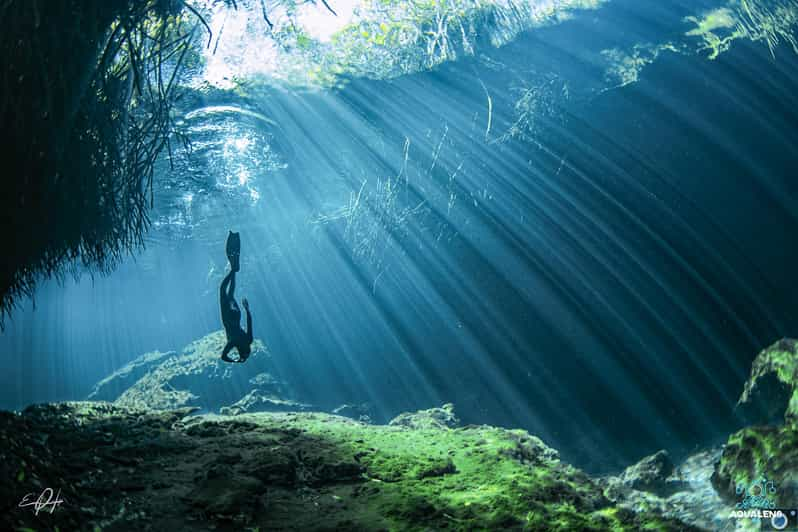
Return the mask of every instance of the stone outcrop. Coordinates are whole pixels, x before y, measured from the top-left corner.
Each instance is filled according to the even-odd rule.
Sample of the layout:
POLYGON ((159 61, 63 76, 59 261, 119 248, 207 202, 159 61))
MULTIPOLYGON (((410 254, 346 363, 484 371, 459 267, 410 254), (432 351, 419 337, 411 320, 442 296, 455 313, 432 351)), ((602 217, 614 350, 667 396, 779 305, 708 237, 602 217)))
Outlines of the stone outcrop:
POLYGON ((627 468, 617 476, 610 476, 597 479, 603 490, 605 496, 622 508, 636 512, 653 512, 664 517, 677 519, 704 530, 715 530, 723 528, 728 522, 728 514, 734 507, 721 499, 714 490, 710 481, 714 469, 714 465, 720 455, 720 447, 695 453, 675 467, 666 451, 660 451, 627 468))
POLYGON ((754 421, 758 424, 784 420, 788 424, 798 423, 798 341, 791 339, 782 339, 758 354, 753 363, 750 375, 744 386, 742 394, 737 405, 748 417, 755 416, 754 421))
POLYGON ((245 364, 233 364, 222 361, 220 355, 226 341, 224 331, 216 331, 190 344, 179 352, 173 351, 165 353, 155 352, 142 355, 96 385, 88 399, 110 401, 117 405, 135 408, 170 409, 185 407, 196 407, 204 411, 232 414, 257 411, 299 411, 313 409, 310 405, 296 401, 287 383, 278 378, 270 355, 261 342, 257 340, 253 343, 252 353, 245 364))
POLYGON ((0 484, 0 530, 367 530, 614 530, 698 530, 682 522, 645 510, 636 512, 612 503, 586 474, 560 461, 557 452, 524 431, 482 426, 458 428, 371 425, 324 413, 250 413, 234 416, 198 415, 189 408, 168 410, 88 402, 36 405, 20 413, 0 412, 0 473, 7 481, 0 484), (60 505, 36 513, 33 507, 15 507, 25 493, 39 495, 46 486, 59 491, 60 505))
POLYGON ((236 415, 245 413, 260 412, 299 412, 313 410, 312 406, 307 404, 301 403, 291 400, 281 399, 273 395, 266 395, 256 390, 252 390, 232 405, 221 407, 219 413, 225 415, 236 415))
POLYGON ((410 413, 404 413, 400 414, 390 421, 388 425, 395 426, 401 426, 415 429, 436 428, 453 428, 459 425, 460 421, 455 414, 453 404, 448 403, 439 408, 433 408, 410 413))
POLYGON ((744 428, 730 436, 716 465, 712 480, 712 484, 723 499, 735 503, 741 503, 750 507, 792 507, 798 499, 798 429, 793 424, 778 427, 768 426, 757 426, 744 428))
POLYGON ((170 351, 163 353, 158 351, 154 351, 140 356, 109 376, 105 378, 95 385, 92 391, 88 396, 88 400, 97 401, 114 401, 128 389, 150 372, 165 361, 178 355, 177 351, 170 351))
POLYGON ((371 423, 375 417, 371 405, 368 403, 361 403, 359 404, 344 404, 339 406, 332 410, 333 414, 351 418, 366 423, 371 423))
POLYGON ((609 477, 605 480, 609 490, 627 494, 630 490, 644 491, 662 497, 666 497, 688 486, 674 477, 675 466, 666 450, 661 450, 656 453, 642 459, 637 463, 627 468, 617 477, 609 477))
MULTIPOLYGON (((461 427, 452 404, 398 415, 387 425, 370 425, 370 405, 344 404, 330 415, 310 412, 312 406, 297 401, 275 371, 268 354, 258 342, 247 364, 225 364, 218 359, 225 338, 220 331, 191 344, 180 352, 146 354, 97 385, 91 397, 108 398, 114 403, 72 403, 31 407, 20 415, 5 413, 2 437, 10 443, 1 459, 7 478, 16 478, 15 490, 59 484, 80 505, 61 516, 67 530, 76 523, 104 527, 241 528, 449 529, 618 530, 714 530, 728 525, 729 513, 739 502, 753 507, 784 506, 797 499, 798 433, 795 422, 795 341, 783 340, 758 355, 739 405, 765 404, 779 424, 752 426, 731 435, 725 446, 697 453, 675 466, 667 451, 658 451, 614 476, 595 479, 561 462, 558 452, 525 431, 482 426, 461 427), (161 505, 162 498, 177 502, 174 510, 161 505), (100 498, 93 506, 86 497, 87 493, 100 498)), ((46 518, 27 521, 7 512, 5 520, 15 528, 52 528, 56 521, 46 518)))
POLYGON ((685 484, 673 477, 675 467, 667 451, 661 450, 656 453, 643 459, 636 464, 627 468, 622 475, 622 481, 631 488, 656 494, 662 496, 667 496, 676 492, 685 484))
POLYGON ((798 342, 784 338, 761 352, 754 360, 751 371, 738 404, 742 408, 750 407, 765 414, 759 418, 760 423, 740 430, 730 436, 716 465, 711 480, 717 492, 724 500, 747 508, 792 507, 798 499, 798 342))

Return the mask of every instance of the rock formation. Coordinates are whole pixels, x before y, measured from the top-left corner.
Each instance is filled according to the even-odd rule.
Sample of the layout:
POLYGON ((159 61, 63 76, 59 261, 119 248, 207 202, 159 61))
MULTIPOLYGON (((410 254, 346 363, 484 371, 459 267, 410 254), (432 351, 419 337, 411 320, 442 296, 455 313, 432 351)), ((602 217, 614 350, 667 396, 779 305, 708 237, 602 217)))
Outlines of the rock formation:
POLYGON ((459 425, 459 420, 454 413, 454 407, 452 403, 448 403, 439 408, 433 408, 412 413, 404 413, 400 414, 390 421, 388 425, 395 426, 402 426, 416 429, 435 428, 453 428, 459 425))
MULTIPOLYGON (((387 425, 374 425, 332 414, 301 412, 312 407, 295 401, 287 384, 278 378, 268 353, 258 342, 247 364, 224 364, 217 358, 225 339, 218 331, 176 352, 145 354, 97 385, 91 396, 112 401, 64 403, 32 406, 21 413, 0 413, 0 468, 7 481, 0 489, 6 512, 0 513, 0 528, 15 529, 252 529, 384 529, 397 530, 446 529, 605 530, 714 530, 728 526, 730 511, 740 502, 756 507, 788 505, 797 500, 798 438, 792 400, 782 401, 781 426, 750 426, 730 436, 727 445, 694 454, 676 467, 666 451, 658 451, 616 475, 595 480, 560 460, 558 452, 525 431, 483 426, 460 427, 452 404, 398 415, 387 425), (52 513, 12 508, 26 494, 39 494, 49 486, 63 501, 52 513)), ((795 393, 795 342, 782 341, 758 355, 740 403, 778 397, 765 387, 777 385, 790 397, 795 393)), ((335 412, 368 420, 368 405, 344 405, 335 412)))
POLYGON ((751 507, 794 507, 798 498, 798 344, 795 340, 783 339, 761 352, 753 362, 751 373, 738 404, 744 407, 755 402, 765 411, 764 422, 770 420, 772 424, 760 424, 747 427, 731 435, 716 466, 712 479, 713 486, 725 500, 751 507))
POLYGON ((186 407, 197 407, 205 411, 230 414, 258 411, 301 411, 311 409, 310 405, 295 401, 288 385, 275 376, 276 372, 271 356, 259 340, 254 341, 252 354, 245 364, 231 364, 221 361, 220 354, 225 343, 224 331, 217 331, 189 344, 180 352, 172 351, 165 353, 155 352, 142 355, 96 385, 87 399, 111 401, 117 405, 136 408, 171 409, 186 407))
POLYGON ((743 410, 749 410, 759 408, 764 414, 763 422, 771 422, 783 419, 787 424, 795 424, 798 420, 798 341, 790 339, 782 339, 760 353, 754 360, 750 375, 744 386, 743 392, 738 402, 738 406, 743 410))
POLYGON ((369 425, 338 416, 319 413, 258 413, 233 416, 193 415, 191 409, 165 410, 91 402, 36 405, 18 414, 6 412, 0 415, 0 471, 7 482, 0 483, 0 528, 10 530, 209 530, 427 530, 444 528, 454 530, 695 530, 689 525, 645 511, 636 512, 614 505, 586 474, 560 461, 556 452, 528 433, 485 426, 457 428, 369 425), (59 491, 60 505, 44 511, 15 507, 26 493, 40 494, 46 486, 59 491))

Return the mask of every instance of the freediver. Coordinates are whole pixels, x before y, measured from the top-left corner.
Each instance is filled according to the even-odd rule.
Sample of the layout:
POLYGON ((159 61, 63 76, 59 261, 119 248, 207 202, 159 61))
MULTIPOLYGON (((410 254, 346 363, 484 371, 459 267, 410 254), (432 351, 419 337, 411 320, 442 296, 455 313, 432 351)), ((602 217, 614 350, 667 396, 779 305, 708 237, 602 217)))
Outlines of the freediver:
POLYGON ((253 341, 252 328, 252 319, 248 302, 246 298, 242 299, 242 303, 246 312, 247 326, 246 332, 240 327, 241 311, 235 299, 235 275, 240 269, 239 257, 240 253, 240 234, 230 231, 227 238, 226 250, 231 270, 223 280, 220 287, 220 302, 222 322, 226 333, 227 342, 221 355, 223 361, 245 363, 251 352, 251 345, 253 341), (228 354, 235 346, 239 355, 237 360, 229 358, 228 354))

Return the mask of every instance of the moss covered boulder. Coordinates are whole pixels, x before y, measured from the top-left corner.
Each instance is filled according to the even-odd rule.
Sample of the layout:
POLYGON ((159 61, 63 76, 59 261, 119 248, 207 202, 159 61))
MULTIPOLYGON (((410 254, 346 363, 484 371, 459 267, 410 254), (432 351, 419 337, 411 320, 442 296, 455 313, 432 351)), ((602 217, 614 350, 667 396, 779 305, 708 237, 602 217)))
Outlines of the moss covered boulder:
POLYGON ((389 422, 390 426, 401 426, 420 429, 431 428, 453 428, 459 425, 460 421, 454 411, 454 404, 448 403, 439 408, 434 408, 413 412, 406 412, 398 415, 389 422))
POLYGON ((479 530, 691 530, 685 523, 643 511, 638 513, 618 507, 605 498, 597 484, 580 471, 560 461, 557 452, 524 431, 482 426, 455 428, 368 425, 338 416, 318 413, 250 413, 234 416, 194 415, 188 410, 156 410, 103 403, 67 403, 32 407, 19 414, 5 412, 0 418, 2 486, 0 529, 123 530, 479 530), (44 486, 60 490, 64 502, 51 513, 14 508, 25 493, 40 493, 44 486))
POLYGON ((711 481, 717 491, 725 500, 749 507, 792 507, 798 499, 798 344, 795 340, 783 339, 761 352, 753 362, 750 377, 746 382, 738 405, 749 413, 753 410, 763 413, 759 418, 763 424, 747 427, 730 436, 716 465, 711 481))
POLYGON ((743 392, 738 402, 738 407, 748 416, 758 416, 756 421, 765 422, 779 421, 782 416, 785 422, 795 424, 798 420, 798 341, 790 339, 782 339, 758 354, 753 363, 751 373, 744 386, 743 392))
POLYGON ((718 493, 727 501, 761 508, 774 507, 792 507, 798 499, 798 429, 793 424, 778 427, 766 426, 748 427, 732 435, 728 440, 712 477, 712 483, 718 493))

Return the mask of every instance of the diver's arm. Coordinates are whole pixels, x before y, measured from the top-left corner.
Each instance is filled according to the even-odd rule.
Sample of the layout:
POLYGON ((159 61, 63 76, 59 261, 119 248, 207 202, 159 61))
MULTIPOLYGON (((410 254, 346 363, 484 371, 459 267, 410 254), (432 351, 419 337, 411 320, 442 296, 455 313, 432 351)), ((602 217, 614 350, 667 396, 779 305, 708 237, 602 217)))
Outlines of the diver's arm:
POLYGON ((252 325, 252 317, 248 307, 247 305, 246 310, 247 328, 246 332, 247 338, 247 342, 251 344, 253 340, 252 325))
POLYGON ((247 326, 246 335, 247 343, 251 344, 253 340, 252 329, 252 319, 250 311, 249 304, 247 298, 242 299, 242 303, 245 309, 247 317, 247 326))
POLYGON ((234 346, 233 342, 228 341, 224 348, 221 356, 222 360, 226 361, 227 362, 233 362, 233 360, 228 357, 228 353, 231 351, 234 346))

